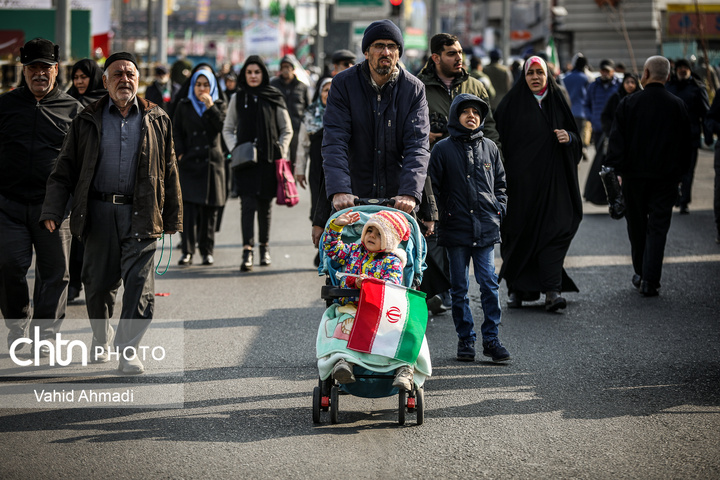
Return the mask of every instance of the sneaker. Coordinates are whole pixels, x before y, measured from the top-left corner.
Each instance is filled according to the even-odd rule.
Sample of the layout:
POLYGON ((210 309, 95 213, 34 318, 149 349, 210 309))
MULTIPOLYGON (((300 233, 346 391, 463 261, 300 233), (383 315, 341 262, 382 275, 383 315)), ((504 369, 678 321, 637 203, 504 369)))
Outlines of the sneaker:
POLYGON ((332 372, 332 376, 338 383, 342 384, 346 384, 355 382, 356 380, 354 376, 352 366, 348 362, 341 358, 335 365, 332 372))
POLYGON ((507 361, 511 359, 510 355, 508 351, 500 342, 497 338, 496 338, 487 342, 483 342, 483 355, 487 357, 491 357, 493 362, 498 363, 507 361))
POLYGON ((401 388, 407 391, 412 391, 413 387, 413 373, 412 369, 408 366, 404 366, 397 369, 393 383, 393 387, 401 388))
POLYGON ((471 340, 459 340, 457 348, 457 360, 462 361, 474 361, 476 353, 475 348, 475 341, 471 340))

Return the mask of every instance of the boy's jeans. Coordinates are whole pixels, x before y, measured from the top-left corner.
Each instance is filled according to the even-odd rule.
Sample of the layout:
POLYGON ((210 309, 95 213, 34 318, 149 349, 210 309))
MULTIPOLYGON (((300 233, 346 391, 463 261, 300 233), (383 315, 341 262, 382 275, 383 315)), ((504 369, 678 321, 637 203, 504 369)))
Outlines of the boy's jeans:
POLYGON ((501 320, 501 310, 498 293, 499 287, 494 262, 494 245, 486 247, 447 247, 450 266, 451 293, 452 299, 452 314, 459 339, 475 341, 476 337, 473 318, 469 305, 468 293, 469 283, 469 263, 472 258, 476 281, 480 285, 482 307, 484 318, 481 328, 482 336, 484 343, 497 338, 499 325, 501 320))

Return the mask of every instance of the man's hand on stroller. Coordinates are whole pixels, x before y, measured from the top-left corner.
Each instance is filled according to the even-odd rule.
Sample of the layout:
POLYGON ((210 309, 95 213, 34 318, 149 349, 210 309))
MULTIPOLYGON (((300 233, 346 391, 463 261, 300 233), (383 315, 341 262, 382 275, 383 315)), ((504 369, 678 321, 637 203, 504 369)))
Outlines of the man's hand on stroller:
POLYGON ((414 197, 407 195, 400 195, 392 198, 395 201, 394 208, 405 212, 409 214, 413 211, 416 205, 416 200, 414 197))
POLYGON ((334 221, 335 225, 340 226, 344 226, 358 222, 360 219, 360 214, 356 212, 352 212, 352 209, 335 218, 334 221))
POLYGON ((337 211, 344 210, 342 209, 353 207, 355 203, 356 196, 352 194, 348 193, 338 193, 334 194, 332 202, 334 209, 337 211))

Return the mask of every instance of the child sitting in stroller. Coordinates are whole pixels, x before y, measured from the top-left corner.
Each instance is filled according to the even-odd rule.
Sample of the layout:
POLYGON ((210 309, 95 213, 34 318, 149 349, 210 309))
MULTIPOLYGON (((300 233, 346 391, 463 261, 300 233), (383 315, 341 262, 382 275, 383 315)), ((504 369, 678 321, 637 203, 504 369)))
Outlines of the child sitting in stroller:
MULTIPOLYGON (((372 215, 363 227, 360 243, 345 244, 341 239, 342 227, 360 221, 360 214, 350 210, 333 219, 326 229, 323 250, 329 258, 344 266, 344 272, 355 276, 344 276, 339 283, 341 288, 360 288, 363 278, 373 277, 396 284, 402 284, 403 268, 407 261, 406 253, 399 247, 400 242, 408 240, 410 233, 410 227, 407 220, 402 213, 389 210, 383 210, 372 215)), ((332 370, 332 376, 340 385, 355 382, 352 364, 342 357, 335 364, 332 370)), ((392 385, 410 391, 413 387, 413 369, 408 365, 403 365, 395 370, 395 377, 392 385)), ((339 299, 340 304, 351 308, 355 306, 356 299, 344 297, 339 299)), ((340 326, 345 333, 350 333, 354 316, 351 316, 340 326)))

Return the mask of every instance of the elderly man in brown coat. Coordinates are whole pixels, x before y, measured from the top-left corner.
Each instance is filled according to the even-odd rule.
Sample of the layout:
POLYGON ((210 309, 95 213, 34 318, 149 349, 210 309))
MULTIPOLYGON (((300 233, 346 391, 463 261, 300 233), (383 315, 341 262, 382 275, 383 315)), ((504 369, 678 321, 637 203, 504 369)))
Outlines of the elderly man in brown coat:
POLYGON ((137 97, 139 75, 135 58, 131 53, 120 52, 112 55, 106 60, 103 82, 109 93, 85 109, 73 122, 54 170, 47 183, 47 191, 40 219, 48 230, 53 231, 60 222, 66 204, 72 193, 73 199, 70 227, 73 235, 84 239, 85 251, 82 278, 85 286, 87 307, 93 332, 91 361, 102 364, 110 359, 108 352, 113 341, 119 352, 119 371, 126 374, 139 374, 145 371, 139 356, 134 354, 153 317, 154 303, 154 280, 153 263, 157 238, 164 233, 171 234, 182 229, 182 203, 170 119, 159 106, 137 97), (121 314, 116 336, 109 320, 113 313, 116 294, 122 282, 124 289, 121 314))

